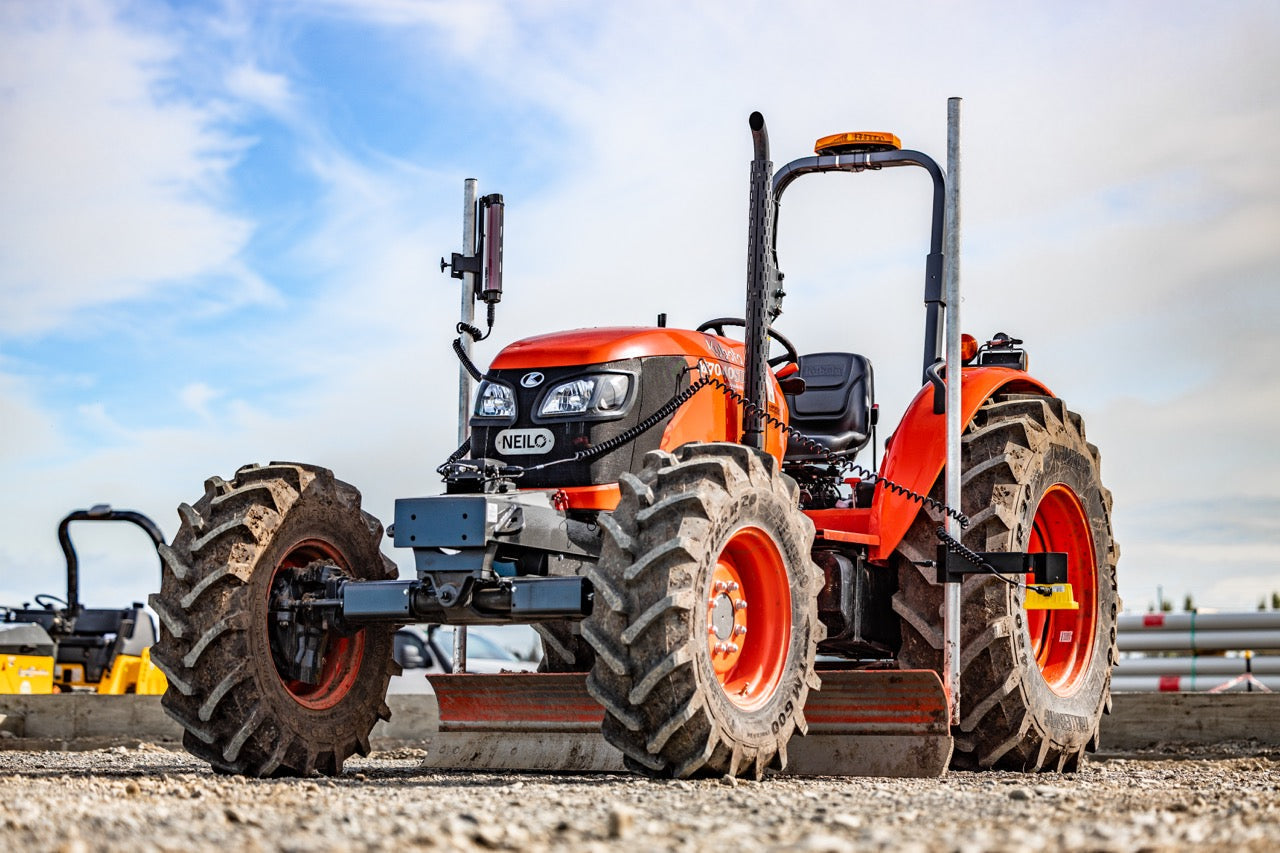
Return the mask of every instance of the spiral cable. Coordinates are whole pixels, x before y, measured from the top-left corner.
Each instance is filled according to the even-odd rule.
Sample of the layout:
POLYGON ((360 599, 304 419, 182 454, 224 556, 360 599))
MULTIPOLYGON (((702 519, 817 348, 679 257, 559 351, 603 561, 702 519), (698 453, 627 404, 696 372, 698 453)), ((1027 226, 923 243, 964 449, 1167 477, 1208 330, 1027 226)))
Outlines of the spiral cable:
MULTIPOLYGON (((760 417, 763 421, 785 433, 794 441, 821 458, 830 466, 882 486, 888 491, 956 520, 962 530, 968 528, 970 520, 964 513, 932 497, 914 491, 836 453, 753 402, 718 376, 701 360, 697 367, 700 377, 639 423, 616 436, 592 447, 577 451, 571 456, 533 466, 508 466, 503 469, 505 475, 518 478, 529 472, 538 471, 565 464, 585 462, 606 454, 631 442, 676 412, 706 386, 712 386, 743 407, 744 412, 760 417)), ((1000 573, 977 553, 949 534, 940 524, 933 533, 947 550, 1013 587, 1022 585, 1000 573)), ((467 441, 436 470, 445 476, 448 468, 456 465, 470 447, 467 441)), ((477 380, 483 378, 466 357, 459 339, 453 343, 460 359, 477 380)), ((1048 588, 1026 583, 1026 588, 1045 596, 1053 594, 1048 588)), ((479 330, 469 326, 465 328, 478 334, 479 330)), ((465 324, 459 323, 459 333, 463 332, 465 324)))

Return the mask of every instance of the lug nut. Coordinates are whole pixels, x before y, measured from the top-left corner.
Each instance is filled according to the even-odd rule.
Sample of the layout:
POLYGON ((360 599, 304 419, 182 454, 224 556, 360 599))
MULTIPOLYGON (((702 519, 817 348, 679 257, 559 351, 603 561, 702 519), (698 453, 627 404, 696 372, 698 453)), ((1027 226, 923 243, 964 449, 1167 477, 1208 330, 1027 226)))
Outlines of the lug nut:
POLYGON ((735 643, 730 642, 726 644, 726 651, 729 653, 737 653, 741 648, 735 643))
POLYGON ((735 609, 741 611, 747 609, 747 602, 745 599, 738 600, 735 605, 735 609))
POLYGON ((747 632, 747 627, 739 625, 734 628, 733 634, 740 637, 745 635, 747 632))
POLYGON ((716 593, 724 593, 728 588, 728 584, 723 581, 716 581, 713 588, 716 593))
POLYGON ((735 582, 729 582, 727 588, 728 592, 737 592, 740 588, 739 584, 735 582))

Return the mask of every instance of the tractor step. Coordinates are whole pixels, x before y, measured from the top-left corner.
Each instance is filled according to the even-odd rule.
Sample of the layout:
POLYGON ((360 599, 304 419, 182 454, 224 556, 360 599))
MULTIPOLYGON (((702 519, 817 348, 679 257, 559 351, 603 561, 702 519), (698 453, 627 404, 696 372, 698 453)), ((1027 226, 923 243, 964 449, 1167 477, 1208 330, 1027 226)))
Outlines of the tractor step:
MULTIPOLYGON (((600 736, 602 709, 585 689, 586 674, 513 673, 440 675, 428 676, 439 703, 440 732, 430 738, 425 765, 440 769, 485 769, 554 772, 625 772, 621 754, 600 736)), ((945 692, 937 675, 933 671, 861 670, 823 670, 821 691, 811 693, 805 709, 809 735, 790 740, 787 774, 905 777, 938 777, 945 773, 952 751, 945 692)))

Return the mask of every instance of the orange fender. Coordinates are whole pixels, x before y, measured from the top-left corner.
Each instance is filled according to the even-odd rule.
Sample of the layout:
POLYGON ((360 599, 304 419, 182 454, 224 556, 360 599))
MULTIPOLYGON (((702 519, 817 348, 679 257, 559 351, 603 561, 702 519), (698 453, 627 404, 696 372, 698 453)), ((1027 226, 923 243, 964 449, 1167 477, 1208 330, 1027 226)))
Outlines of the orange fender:
MULTIPOLYGON (((945 417, 933 413, 934 386, 926 385, 913 400, 887 445, 879 473, 883 477, 922 495, 929 493, 945 465, 945 417)), ((1055 396, 1045 385, 1022 371, 1001 367, 975 367, 962 369, 961 410, 962 429, 969 424, 982 404, 996 392, 1033 393, 1055 396)), ((877 487, 869 525, 874 543, 869 554, 871 561, 886 561, 900 543, 919 511, 920 504, 908 497, 888 491, 882 485, 877 487)))

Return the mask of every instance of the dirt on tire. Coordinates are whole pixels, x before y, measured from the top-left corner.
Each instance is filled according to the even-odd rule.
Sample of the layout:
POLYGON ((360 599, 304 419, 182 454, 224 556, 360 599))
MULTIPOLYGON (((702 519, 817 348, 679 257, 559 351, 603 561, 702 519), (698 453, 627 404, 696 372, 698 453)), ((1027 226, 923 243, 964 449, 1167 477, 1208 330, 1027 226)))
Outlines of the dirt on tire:
MULTIPOLYGON (((622 496, 616 512, 600 521, 606 533, 601 559, 591 574, 596 596, 594 613, 583 624, 583 635, 595 650, 596 661, 586 685, 605 710, 603 733, 635 771, 661 776, 724 775, 761 777, 768 767, 786 765, 786 745, 793 733, 807 729, 802 710, 809 691, 820 686, 813 664, 817 643, 826 635, 815 604, 822 577, 810 557, 814 526, 798 509, 795 483, 783 475, 773 457, 736 444, 689 444, 672 452, 650 451, 638 476, 624 474, 620 482, 622 496), (777 642, 776 683, 754 703, 736 701, 718 679, 708 633, 717 630, 708 607, 715 605, 713 575, 730 542, 748 528, 771 541, 790 591, 785 633, 777 642)), ((766 643, 767 624, 759 632, 742 630, 740 654, 747 655, 750 642, 766 643)))
MULTIPOLYGON (((961 540, 977 551, 1027 551, 1032 538, 1041 536, 1036 523, 1038 509, 1049 494, 1069 489, 1087 521, 1079 535, 1092 544, 1092 552, 1068 556, 1070 565, 1092 565, 1096 582, 1091 590, 1091 636, 1080 643, 1082 658, 1070 665, 1074 674, 1067 685, 1050 686, 1037 663, 1037 650, 1058 639, 1045 637, 1034 645, 1029 630, 1030 611, 1023 608, 1024 590, 987 575, 967 575, 961 587, 961 721, 955 732, 954 768, 996 768, 1027 771, 1070 771, 1079 767, 1083 753, 1096 749, 1101 716, 1109 701, 1110 669, 1117 659, 1116 622, 1119 604, 1116 588, 1117 548, 1110 523, 1111 495, 1100 483, 1098 449, 1086 441, 1083 420, 1056 398, 1033 395, 1007 395, 993 398, 981 408, 963 435, 963 510, 971 521, 961 540)), ((892 603, 901 620, 900 667, 942 670, 942 586, 936 583, 934 567, 921 565, 934 559, 940 513, 923 508, 898 551, 899 589, 892 603)), ((941 499, 941 476, 932 496, 941 499)))
POLYGON ((216 476, 207 481, 205 495, 193 505, 180 506, 181 526, 171 545, 160 548, 164 566, 160 592, 149 599, 160 618, 161 632, 151 656, 170 681, 162 702, 166 712, 184 727, 184 747, 220 772, 257 776, 340 774, 346 757, 369 754, 369 733, 376 721, 391 716, 384 699, 389 677, 398 669, 392 657, 392 626, 369 626, 351 636, 331 638, 325 674, 317 687, 287 683, 277 665, 268 605, 276 572, 304 567, 313 560, 337 564, 352 577, 383 580, 396 577, 396 566, 381 553, 382 524, 360 509, 360 493, 324 468, 288 463, 242 467, 230 483, 216 476))
POLYGON ((532 627, 540 638, 543 654, 537 668, 539 672, 561 673, 578 672, 589 672, 594 662, 594 653, 589 643, 581 636, 579 624, 565 621, 553 621, 533 624, 532 627))

